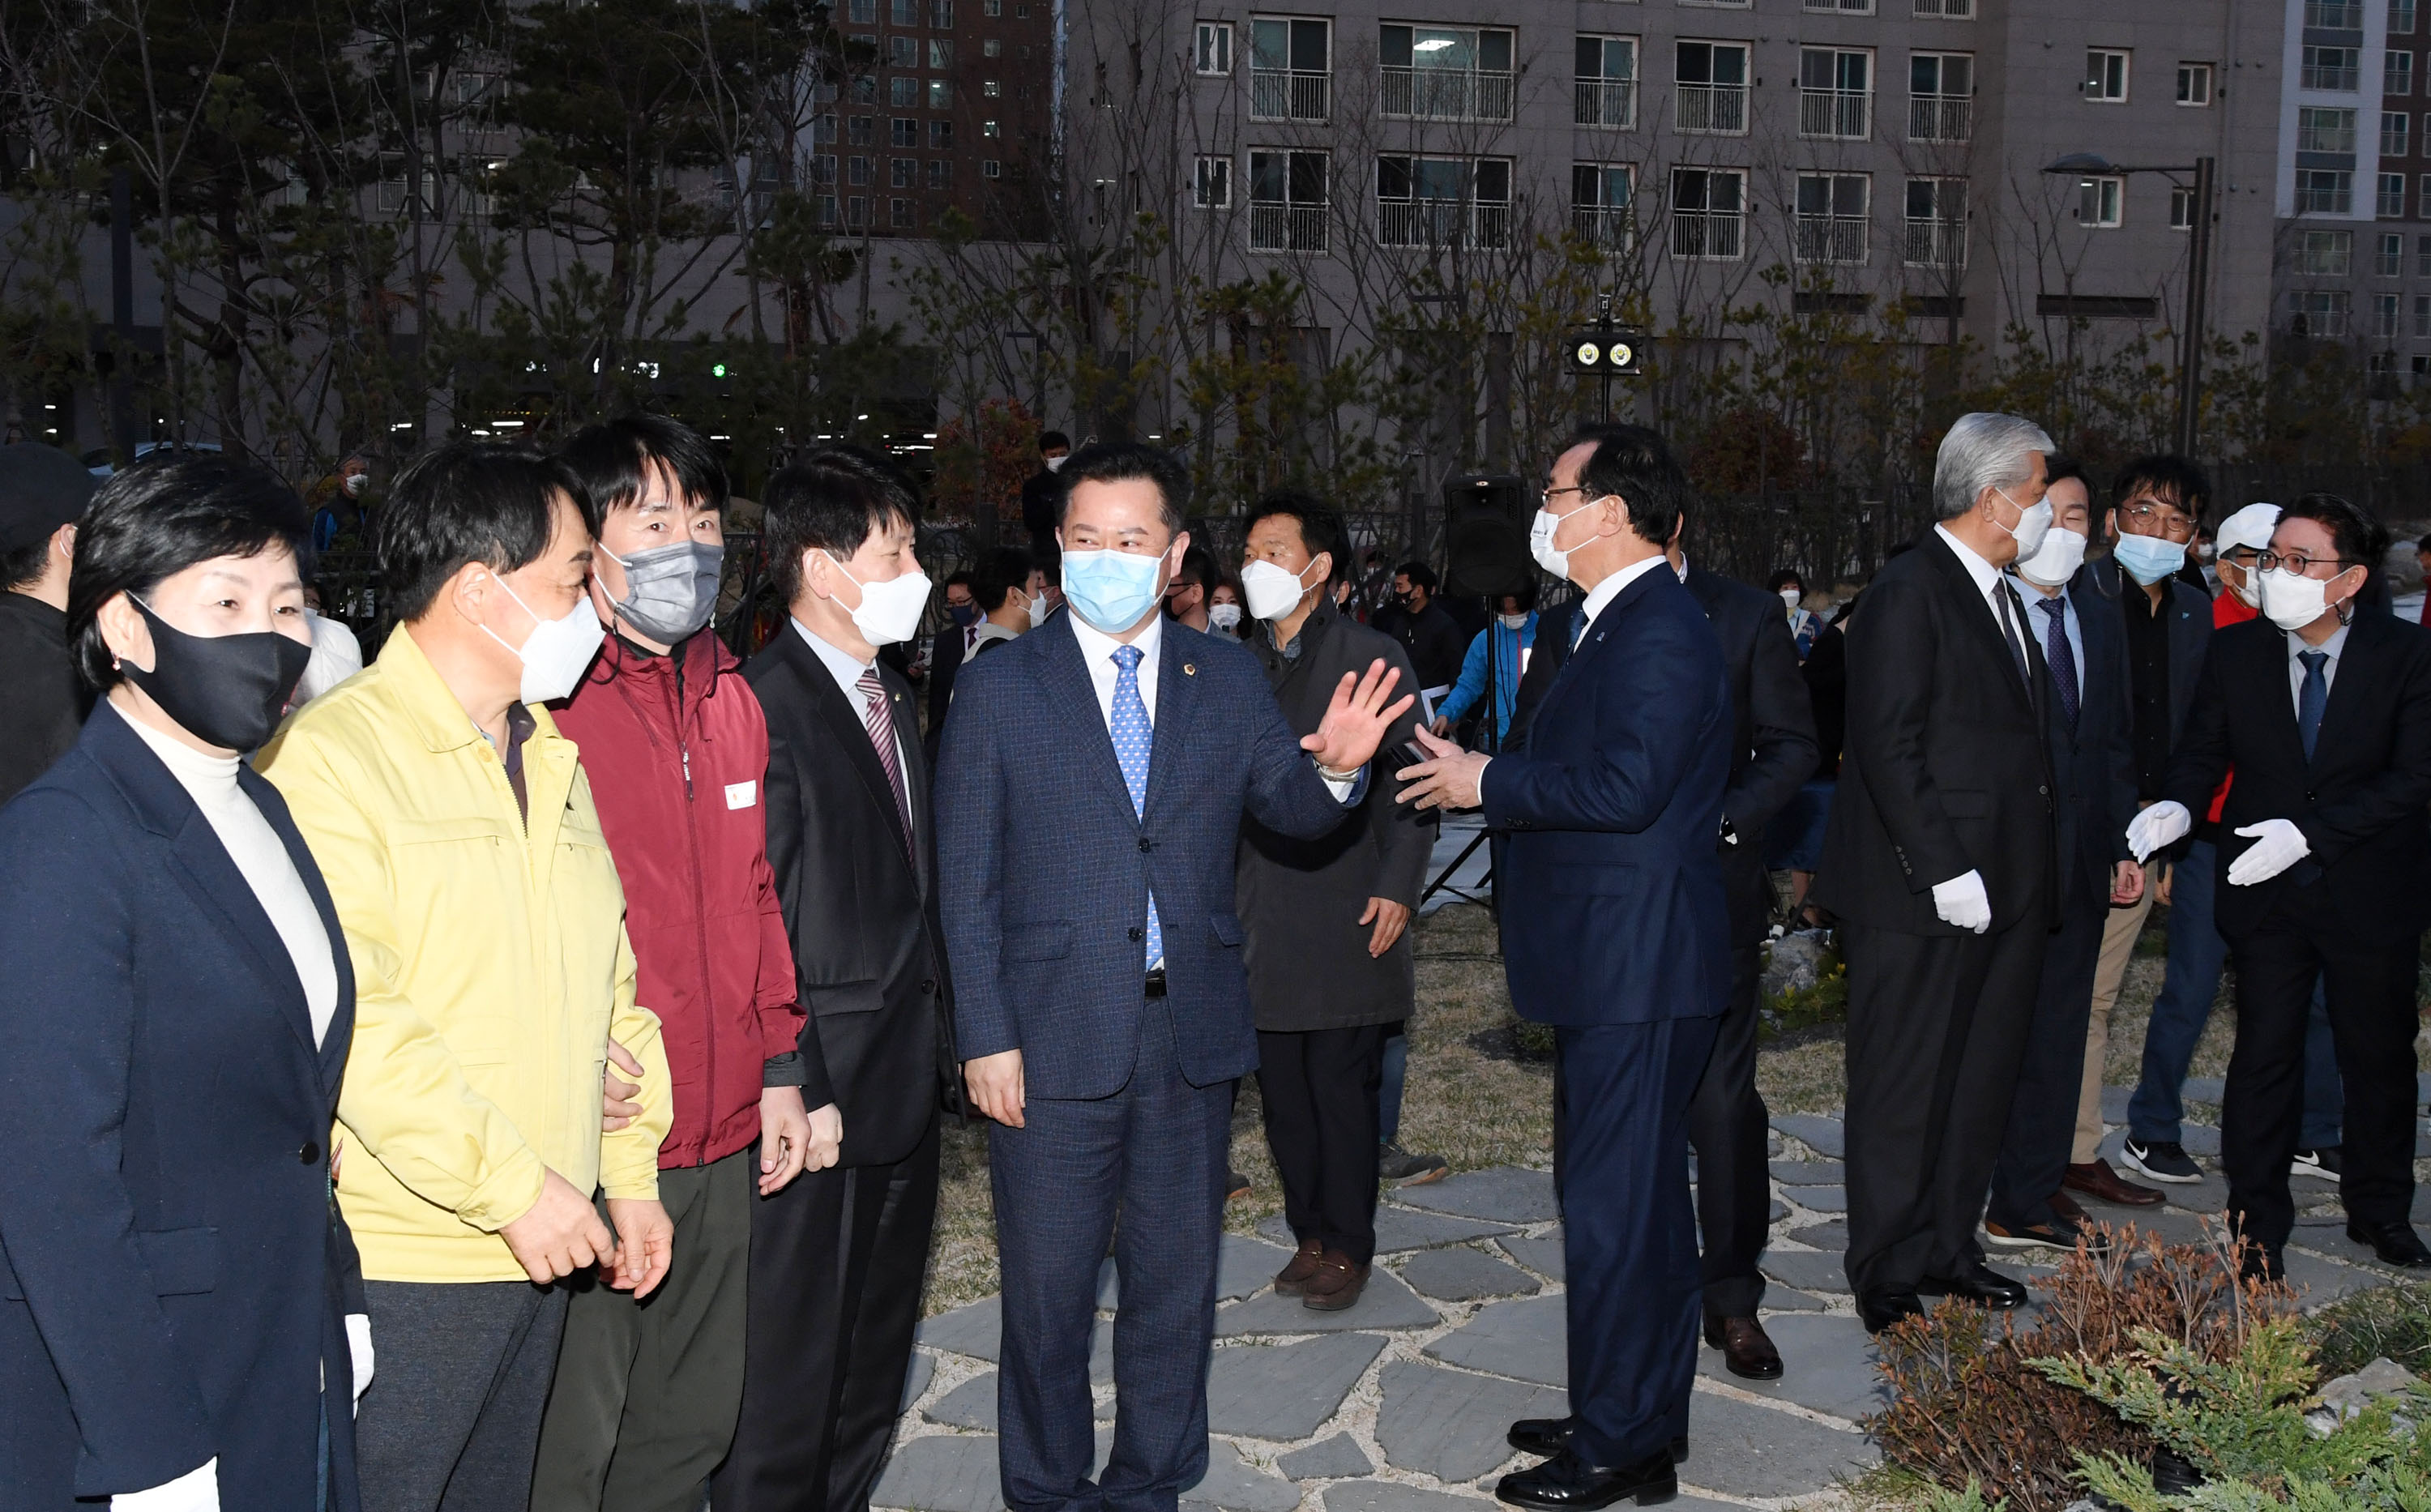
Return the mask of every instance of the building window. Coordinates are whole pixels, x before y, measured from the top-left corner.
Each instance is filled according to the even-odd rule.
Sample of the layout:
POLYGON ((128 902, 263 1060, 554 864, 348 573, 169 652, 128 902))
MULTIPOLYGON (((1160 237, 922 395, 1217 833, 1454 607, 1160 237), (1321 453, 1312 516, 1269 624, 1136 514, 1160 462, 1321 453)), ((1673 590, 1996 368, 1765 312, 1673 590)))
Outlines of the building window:
POLYGON ((1747 133, 1750 47, 1744 43, 1679 42, 1675 53, 1675 129, 1684 132, 1727 134, 1747 133))
POLYGON ((1230 156, 1199 156, 1194 160, 1193 203, 1195 208, 1205 210, 1226 210, 1232 207, 1232 176, 1233 162, 1230 156))
POLYGON ((950 150, 953 146, 953 124, 949 121, 930 121, 928 126, 929 147, 932 150, 950 150))
POLYGON ((2401 233, 2382 233, 2376 239, 2374 271, 2379 277, 2395 277, 2403 276, 2405 239, 2401 233))
POLYGON ((916 27, 919 24, 918 16, 919 7, 918 0, 890 0, 890 21, 894 26, 906 28, 916 27))
POLYGON ((2393 293, 2372 295, 2372 334, 2375 339, 2393 340, 2399 337, 2401 328, 2401 296, 2393 293))
POLYGON ((1597 164, 1574 164, 1572 170, 1572 231, 1579 239, 1598 248, 1614 251, 1626 250, 1633 243, 1634 169, 1627 165, 1597 164))
POLYGON ((1001 176, 1001 165, 998 160, 982 160, 981 163, 981 177, 989 179, 998 179, 1001 176))
POLYGON ((1634 127, 1637 66, 1637 43, 1635 38, 1584 35, 1576 37, 1574 125, 1626 128, 1634 127))
POLYGON ((863 73, 853 77, 851 96, 853 103, 863 105, 875 105, 878 98, 878 78, 874 73, 863 73))
POLYGON ((930 23, 931 29, 951 30, 954 25, 954 0, 930 0, 930 23))
POLYGON ((2304 24, 2307 28, 2340 30, 2360 30, 2363 25, 2363 0, 2305 0, 2304 24))
POLYGON ((1003 13, 1003 0, 982 0, 982 15, 991 18, 1000 18, 1003 13))
POLYGON ((847 225, 853 227, 865 227, 869 222, 869 200, 863 196, 847 196, 846 203, 846 220, 847 225))
POLYGON ((982 41, 982 56, 991 59, 1002 57, 1003 42, 1000 39, 990 38, 982 41))
POLYGON ((1499 158, 1463 159, 1381 155, 1377 160, 1378 240, 1383 246, 1441 247, 1464 245, 1495 248, 1508 244, 1512 160, 1499 158))
POLYGON ((877 0, 849 0, 848 12, 848 22, 863 25, 875 25, 877 18, 877 0))
POLYGON ((1912 14, 1916 16, 1947 19, 1968 19, 1973 16, 1973 0, 1914 0, 1912 14))
POLYGON ((2173 186, 2171 191, 2170 203, 2170 228, 2173 230, 2188 230, 2193 226, 2195 195, 2192 187, 2173 186))
POLYGON ((2409 51, 2391 50, 2387 53, 2384 76, 2384 97, 2408 96, 2413 92, 2413 75, 2414 54, 2409 51))
POLYGON ((1251 17, 1252 85, 1250 114, 1253 119, 1325 121, 1330 113, 1331 22, 1320 19, 1251 17))
POLYGON ((950 159, 933 159, 926 161, 924 173, 925 186, 930 190, 946 190, 951 188, 951 176, 952 163, 950 159))
POLYGON ((1873 0, 1802 0, 1804 10, 1853 14, 1870 14, 1874 8, 1873 0))
POLYGON ((890 119, 890 145, 899 148, 916 148, 919 143, 919 121, 915 118, 896 117, 890 119))
POLYGON ((2114 228, 2122 225, 2124 178, 2106 176, 2081 178, 2076 218, 2081 226, 2096 228, 2114 228))
POLYGON ((2356 149, 2356 110, 2348 109, 2305 107, 2298 111, 2297 151, 2351 155, 2356 149))
POLYGON ((990 79, 982 81, 981 93, 983 97, 992 98, 1001 97, 1002 92, 1000 81, 990 79))
POLYGON ((2383 111, 2381 117, 2379 154, 2382 158, 2402 158, 2408 155, 2410 114, 2403 111, 2383 111))
POLYGON ((2375 203, 2375 218, 2403 218, 2405 211, 2406 175, 2401 174, 2379 174, 2377 177, 2375 203))
POLYGON ((1252 150, 1249 155, 1250 196, 1250 246, 1252 250, 1322 252, 1327 249, 1330 203, 1330 159, 1324 151, 1252 150))
POLYGON ((916 187, 917 179, 918 160, 904 158, 895 158, 890 160, 890 188, 908 189, 916 187))
POLYGON ((893 108, 913 108, 918 105, 920 81, 915 77, 904 75, 895 75, 888 78, 889 91, 888 103, 893 108))
POLYGON ((1193 61, 1194 72, 1201 76, 1228 76, 1232 71, 1232 27, 1228 22, 1200 22, 1196 24, 1194 34, 1193 61))
POLYGON ((2308 230, 2298 232, 2294 246, 2296 269, 2299 274, 2345 277, 2350 272, 2353 232, 2344 230, 2308 230))
POLYGON ((2128 99, 2130 55, 2127 51, 2090 49, 2087 55, 2086 79, 2082 87, 2085 97, 2103 103, 2123 103, 2128 99))
POLYGON ((1799 132, 1802 137, 1864 140, 1871 135, 1872 55, 1866 51, 1815 48, 1801 48, 1799 132))
POLYGON ((816 204, 817 225, 832 227, 837 223, 839 207, 837 197, 831 194, 822 194, 817 197, 816 204))
POLYGON ((927 108, 933 110, 946 110, 951 109, 951 82, 946 79, 931 79, 927 82, 927 108))
POLYGON ((869 186, 874 180, 874 160, 865 156, 853 156, 847 160, 847 181, 853 186, 869 186))
POLYGON ((948 38, 932 38, 928 41, 928 66, 930 71, 941 71, 949 69, 952 65, 953 42, 948 38))
POLYGON ((2413 297, 2413 335, 2418 339, 2431 339, 2431 294, 2418 294, 2413 297))
POLYGON ((1915 53, 1910 58, 1910 111, 1908 135, 1911 141, 1964 143, 1971 138, 1972 54, 1915 53))
POLYGON ((914 229, 916 224, 914 201, 906 198, 892 198, 889 202, 889 227, 896 229, 914 229))
POLYGON ((981 134, 984 139, 999 139, 1001 134, 999 122, 991 119, 981 121, 981 134))
POLYGON ((874 119, 866 116, 848 117, 847 126, 848 145, 866 147, 874 143, 874 119))
POLYGON ((1968 224, 1965 179, 1950 177, 1910 177, 1905 184, 1905 235, 1904 262, 1912 266, 1964 268, 1967 260, 1968 224))
POLYGON ((1795 182, 1794 255, 1801 263, 1862 264, 1868 260, 1870 176, 1860 174, 1800 174, 1795 182))
POLYGON ((891 35, 886 39, 888 67, 909 70, 917 68, 918 51, 918 39, 910 36, 891 35))
POLYGON ((2333 170, 2298 170, 2296 174, 2296 209, 2298 213, 2349 214, 2353 210, 2352 172, 2333 170))
POLYGON ((2213 101, 2213 65, 2208 62, 2181 61, 2176 68, 2176 103, 2181 106, 2208 107, 2213 101))
POLYGON ((1670 256, 1680 259, 1736 260, 1743 255, 1746 192, 1746 175, 1738 170, 1675 168, 1671 171, 1670 256))
POLYGON ((2310 90, 2354 92, 2359 88, 2360 49, 2348 47, 2305 45, 2302 47, 2300 65, 2300 87, 2310 90))
MULTIPOLYGON (((2422 277, 2431 277, 2431 236, 2423 236, 2418 238, 2416 245, 2416 276, 2422 277)), ((2423 189, 2426 193, 2431 193, 2431 176, 2425 176, 2423 189)))
POLYGON ((1380 28, 1381 111, 1384 116, 1426 120, 1511 120, 1514 107, 1513 33, 1507 30, 1434 27, 1386 24, 1380 28))
POLYGON ((2410 35, 2415 29, 2416 0, 2390 0, 2389 10, 2388 31, 2393 35, 2410 35))

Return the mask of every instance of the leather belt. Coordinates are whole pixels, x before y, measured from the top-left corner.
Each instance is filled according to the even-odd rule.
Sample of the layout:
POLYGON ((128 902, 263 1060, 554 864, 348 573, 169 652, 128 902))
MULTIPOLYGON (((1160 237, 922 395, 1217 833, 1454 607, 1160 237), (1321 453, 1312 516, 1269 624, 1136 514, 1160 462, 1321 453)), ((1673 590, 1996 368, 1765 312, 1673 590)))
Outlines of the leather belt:
POLYGON ((1162 999, 1166 996, 1167 986, 1165 968, 1158 967, 1147 971, 1145 975, 1145 997, 1151 1000, 1162 999))

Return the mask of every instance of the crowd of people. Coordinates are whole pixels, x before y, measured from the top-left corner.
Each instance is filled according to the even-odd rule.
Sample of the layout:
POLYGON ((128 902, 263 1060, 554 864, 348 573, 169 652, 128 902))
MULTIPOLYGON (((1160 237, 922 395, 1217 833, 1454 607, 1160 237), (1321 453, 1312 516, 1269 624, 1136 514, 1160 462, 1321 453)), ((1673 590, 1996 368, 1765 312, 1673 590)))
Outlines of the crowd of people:
POLYGON ((2096 488, 2029 420, 1970 413, 1940 444, 1933 525, 1827 624, 1793 572, 1759 591, 1695 562, 1690 490, 1656 432, 1587 427, 1551 461, 1530 547, 1566 602, 1505 594, 1464 631, 1426 562, 1363 566, 1326 501, 1281 490, 1246 507, 1237 563, 1193 541, 1171 455, 1048 435, 1014 543, 932 586, 917 560, 918 494, 883 458, 828 444, 778 471, 762 492, 763 546, 786 622, 746 661, 715 633, 729 479, 702 436, 649 414, 592 427, 555 453, 450 444, 405 466, 362 521, 398 621, 367 667, 309 606, 314 516, 273 474, 219 455, 172 457, 95 481, 49 447, 0 449, 0 1507, 407 1512, 849 1512, 870 1503, 909 1373, 949 1117, 984 1122, 1002 1286, 998 1444, 1008 1507, 1171 1509, 1209 1464, 1206 1386, 1236 1087, 1253 1075, 1295 1250, 1271 1285, 1316 1313, 1354 1307, 1373 1274, 1378 1184, 1443 1174, 1397 1136, 1416 977, 1410 932, 1444 811, 1484 813, 1514 1008, 1555 1031, 1555 1181, 1564 1206, 1571 1416, 1515 1422, 1504 1502, 1564 1510, 1674 1491, 1700 1335, 1743 1378, 1785 1372, 1760 1318, 1770 1190, 1755 1068, 1761 952, 1782 912, 1768 871, 1798 878, 1788 922, 1834 924, 1848 959, 1848 1275, 1869 1330, 1947 1295, 2005 1308, 2027 1297, 1986 1250, 2102 1244, 2082 1205, 2160 1201, 2102 1159, 2101 1067, 2125 962, 2156 895, 2169 902, 2170 958, 2123 1146, 2131 1175, 2185 1183, 2182 1082, 2226 962, 2238 978, 2221 1161, 2249 1272, 2281 1276, 2294 1177, 2339 1183, 2352 1235, 2395 1266, 2431 1267, 2411 1226, 2416 953, 2431 910, 2431 633, 2386 612, 2380 524, 2327 494, 2210 519, 2205 476, 2185 458, 2144 458, 2096 488), (1116 1267, 1113 1451, 1098 1465, 1090 1345, 1106 1257, 1116 1267), (2220 596, 2187 558, 2208 524, 2220 596))

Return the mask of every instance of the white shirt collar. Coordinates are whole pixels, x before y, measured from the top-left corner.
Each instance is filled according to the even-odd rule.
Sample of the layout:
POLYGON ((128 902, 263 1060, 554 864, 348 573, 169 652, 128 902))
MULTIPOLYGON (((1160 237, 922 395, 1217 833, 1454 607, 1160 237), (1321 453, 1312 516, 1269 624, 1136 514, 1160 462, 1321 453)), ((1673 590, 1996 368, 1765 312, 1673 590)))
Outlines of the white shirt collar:
MULTIPOLYGON (((1072 630, 1085 661, 1093 672, 1111 662, 1115 649, 1123 643, 1091 626, 1075 612, 1069 614, 1072 630)), ((1152 664, 1160 647, 1164 614, 1161 608, 1150 618, 1146 628, 1129 643, 1141 650, 1143 665, 1152 664)))
POLYGON ((2316 650, 2327 653, 2332 666, 2339 661, 2345 642, 2352 628, 2352 622, 2339 625, 2324 642, 2318 646, 2310 645, 2295 632, 2283 632, 2288 647, 2290 665, 2301 668, 2300 657, 2304 652, 2316 650))
POLYGON ((2002 575, 2002 570, 1989 563, 1943 526, 1936 523, 1935 531, 1951 548, 1983 595, 1988 599, 2002 575))
POLYGON ((1658 554, 1622 568, 1601 581, 1587 595, 1583 612, 1581 639, 1605 608, 1628 586, 1658 566, 1668 568, 1670 564, 1667 556, 1658 554))
POLYGON ((876 665, 875 660, 866 663, 861 662, 825 640, 796 618, 792 620, 793 626, 806 643, 816 654, 847 696, 857 700, 862 697, 858 685, 860 678, 876 665))

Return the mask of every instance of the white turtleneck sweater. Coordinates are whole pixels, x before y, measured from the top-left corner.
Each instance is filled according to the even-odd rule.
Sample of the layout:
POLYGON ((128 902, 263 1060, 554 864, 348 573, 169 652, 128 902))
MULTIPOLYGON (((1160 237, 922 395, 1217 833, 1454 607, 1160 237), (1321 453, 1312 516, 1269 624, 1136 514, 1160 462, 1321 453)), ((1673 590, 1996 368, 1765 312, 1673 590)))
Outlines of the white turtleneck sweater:
POLYGON ((278 932, 303 987, 316 1045, 324 1038, 336 1008, 337 978, 328 934, 293 860, 279 837, 238 782, 239 757, 208 755, 131 717, 126 722, 162 762, 193 799, 278 932))

